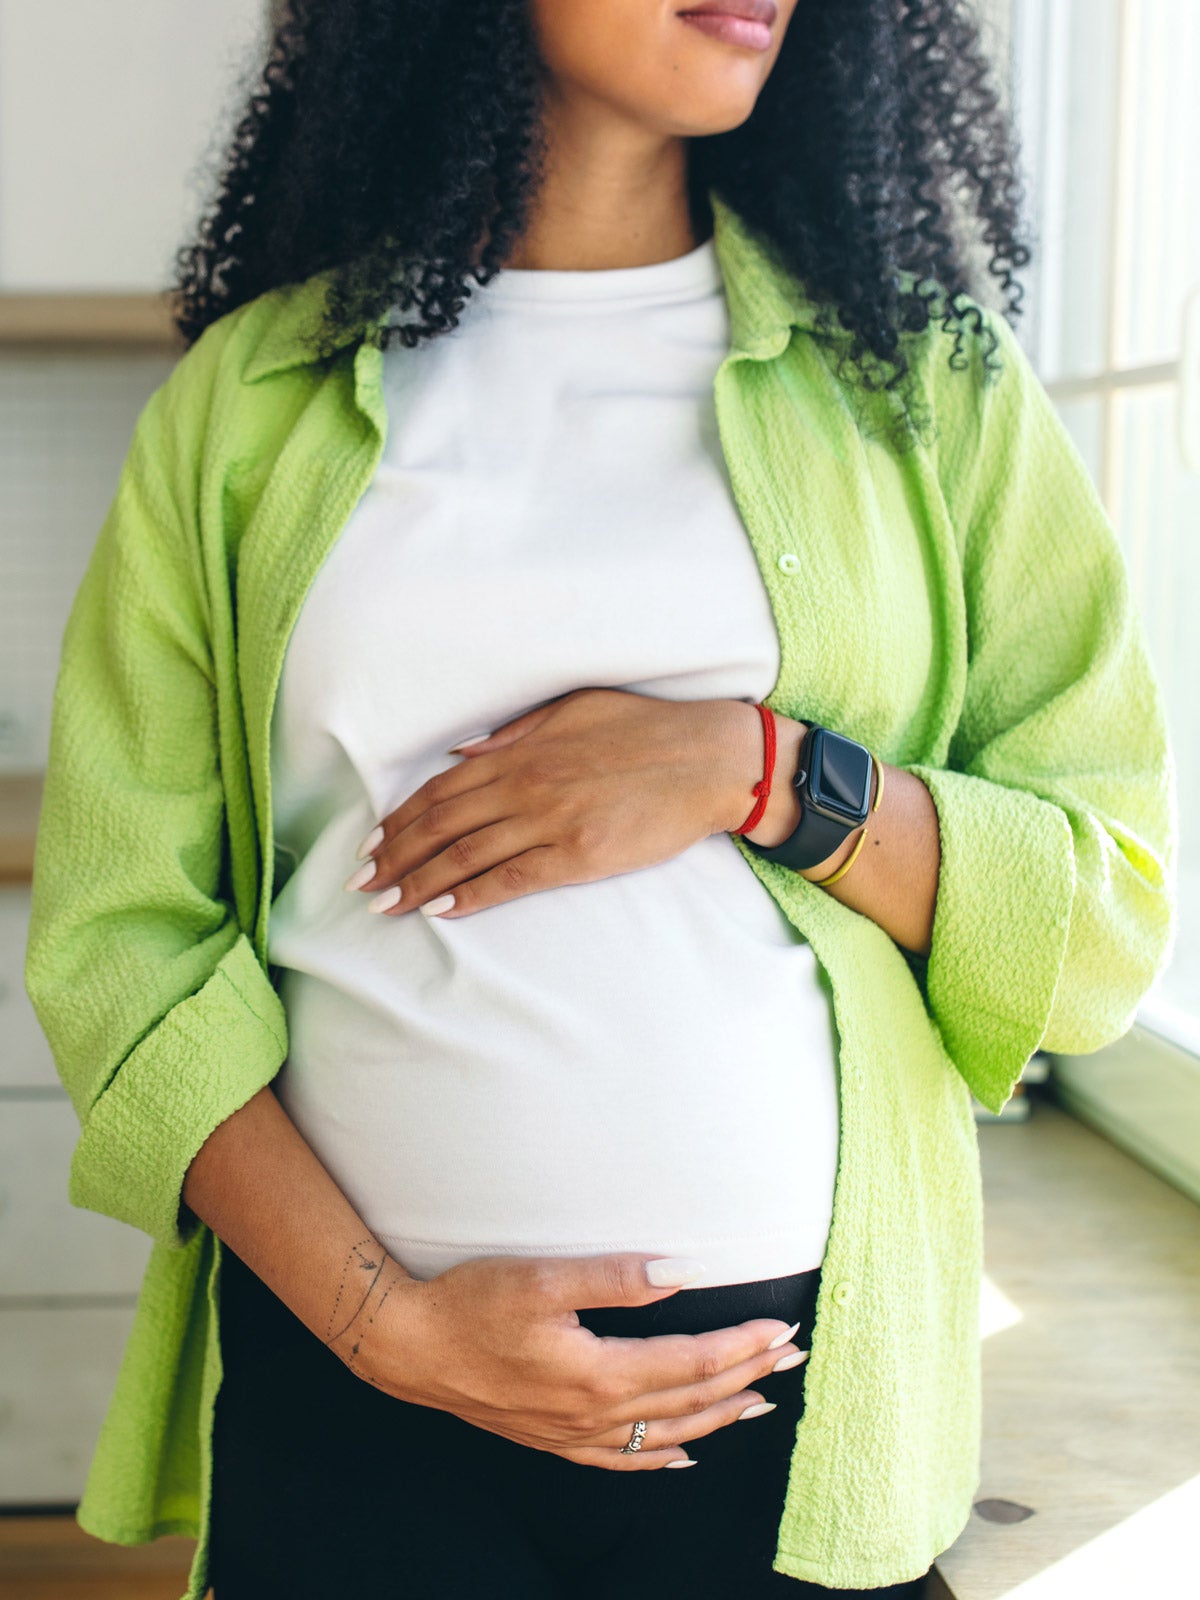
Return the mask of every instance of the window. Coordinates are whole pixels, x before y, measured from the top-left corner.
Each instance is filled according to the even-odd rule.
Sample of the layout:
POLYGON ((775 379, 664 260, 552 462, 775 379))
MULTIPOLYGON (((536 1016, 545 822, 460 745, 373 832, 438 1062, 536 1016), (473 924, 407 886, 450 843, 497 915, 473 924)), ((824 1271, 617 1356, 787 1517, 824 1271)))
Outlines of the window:
POLYGON ((1200 187, 1193 174, 1200 137, 1200 9, 1195 0, 1012 0, 1012 82, 1035 247, 1019 336, 1096 482, 1125 551, 1172 727, 1180 810, 1179 934, 1174 959, 1141 1010, 1140 1022, 1200 1057, 1200 622, 1191 611, 1200 594, 1200 187))
POLYGON ((1200 1203, 1200 627, 1189 617, 1190 598, 1200 582, 1200 191, 1188 172, 1200 129, 1200 9, 1194 0, 1011 0, 1009 65, 1035 248, 1019 336, 1092 475, 1123 545, 1171 725, 1179 797, 1179 929, 1174 958, 1140 1009, 1138 1022, 1121 1042, 1087 1057, 1052 1057, 1055 1093, 1063 1104, 1200 1203))

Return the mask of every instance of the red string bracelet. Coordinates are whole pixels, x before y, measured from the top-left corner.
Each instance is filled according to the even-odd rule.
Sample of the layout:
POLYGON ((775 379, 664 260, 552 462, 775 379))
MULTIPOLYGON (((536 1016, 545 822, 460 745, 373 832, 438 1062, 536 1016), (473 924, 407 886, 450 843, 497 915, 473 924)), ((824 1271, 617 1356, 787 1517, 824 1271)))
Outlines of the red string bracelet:
POLYGON ((731 831, 735 834, 743 834, 753 830, 764 814, 770 794, 776 754, 776 725, 773 711, 761 703, 755 703, 763 724, 764 746, 764 771, 762 779, 754 785, 753 792, 757 797, 755 805, 747 818, 740 827, 731 831))

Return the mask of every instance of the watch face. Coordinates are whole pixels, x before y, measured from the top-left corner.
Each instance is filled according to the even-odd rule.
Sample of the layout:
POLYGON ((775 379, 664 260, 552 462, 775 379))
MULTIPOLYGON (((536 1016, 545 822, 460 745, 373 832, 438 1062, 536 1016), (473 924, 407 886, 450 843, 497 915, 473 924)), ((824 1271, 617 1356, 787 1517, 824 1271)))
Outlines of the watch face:
POLYGON ((811 760, 813 769, 810 781, 810 791, 818 805, 847 820, 859 825, 868 815, 870 793, 870 755, 862 745, 826 730, 820 730, 815 736, 811 760))

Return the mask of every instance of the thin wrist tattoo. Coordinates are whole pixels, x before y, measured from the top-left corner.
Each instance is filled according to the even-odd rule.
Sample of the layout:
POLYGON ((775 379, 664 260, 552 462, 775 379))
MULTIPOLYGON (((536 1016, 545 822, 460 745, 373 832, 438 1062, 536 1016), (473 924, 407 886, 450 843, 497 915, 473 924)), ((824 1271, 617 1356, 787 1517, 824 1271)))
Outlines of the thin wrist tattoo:
POLYGON ((372 1237, 368 1236, 351 1247, 343 1267, 343 1273, 331 1312, 324 1343, 328 1345, 334 1342, 354 1321, 366 1303, 382 1269, 386 1254, 372 1237), (354 1314, 336 1334, 332 1332, 351 1271, 375 1273, 354 1314), (364 1253, 364 1246, 372 1247, 371 1253, 364 1253))
POLYGON ((356 1362, 361 1346, 362 1340, 376 1316, 382 1308, 399 1279, 394 1277, 381 1296, 377 1304, 372 1310, 354 1343, 346 1360, 349 1370, 361 1378, 365 1378, 377 1387, 383 1388, 376 1380, 360 1370, 356 1362))

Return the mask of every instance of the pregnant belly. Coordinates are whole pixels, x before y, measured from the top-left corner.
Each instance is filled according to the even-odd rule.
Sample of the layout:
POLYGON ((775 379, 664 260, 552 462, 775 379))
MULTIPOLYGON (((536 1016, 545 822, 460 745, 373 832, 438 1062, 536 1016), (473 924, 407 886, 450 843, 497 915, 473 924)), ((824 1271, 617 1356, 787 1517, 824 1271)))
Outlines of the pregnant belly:
POLYGON ((836 1039, 829 1002, 810 947, 796 936, 727 837, 728 853, 692 851, 645 871, 531 895, 447 924, 415 914, 392 920, 337 905, 337 924, 291 921, 272 936, 272 960, 283 966, 281 992, 289 1022, 290 1054, 274 1085, 285 1108, 374 1234, 415 1277, 429 1277, 461 1260, 484 1254, 595 1254, 624 1249, 696 1256, 708 1269, 693 1287, 784 1276, 820 1265, 830 1222, 838 1143, 836 1039))

